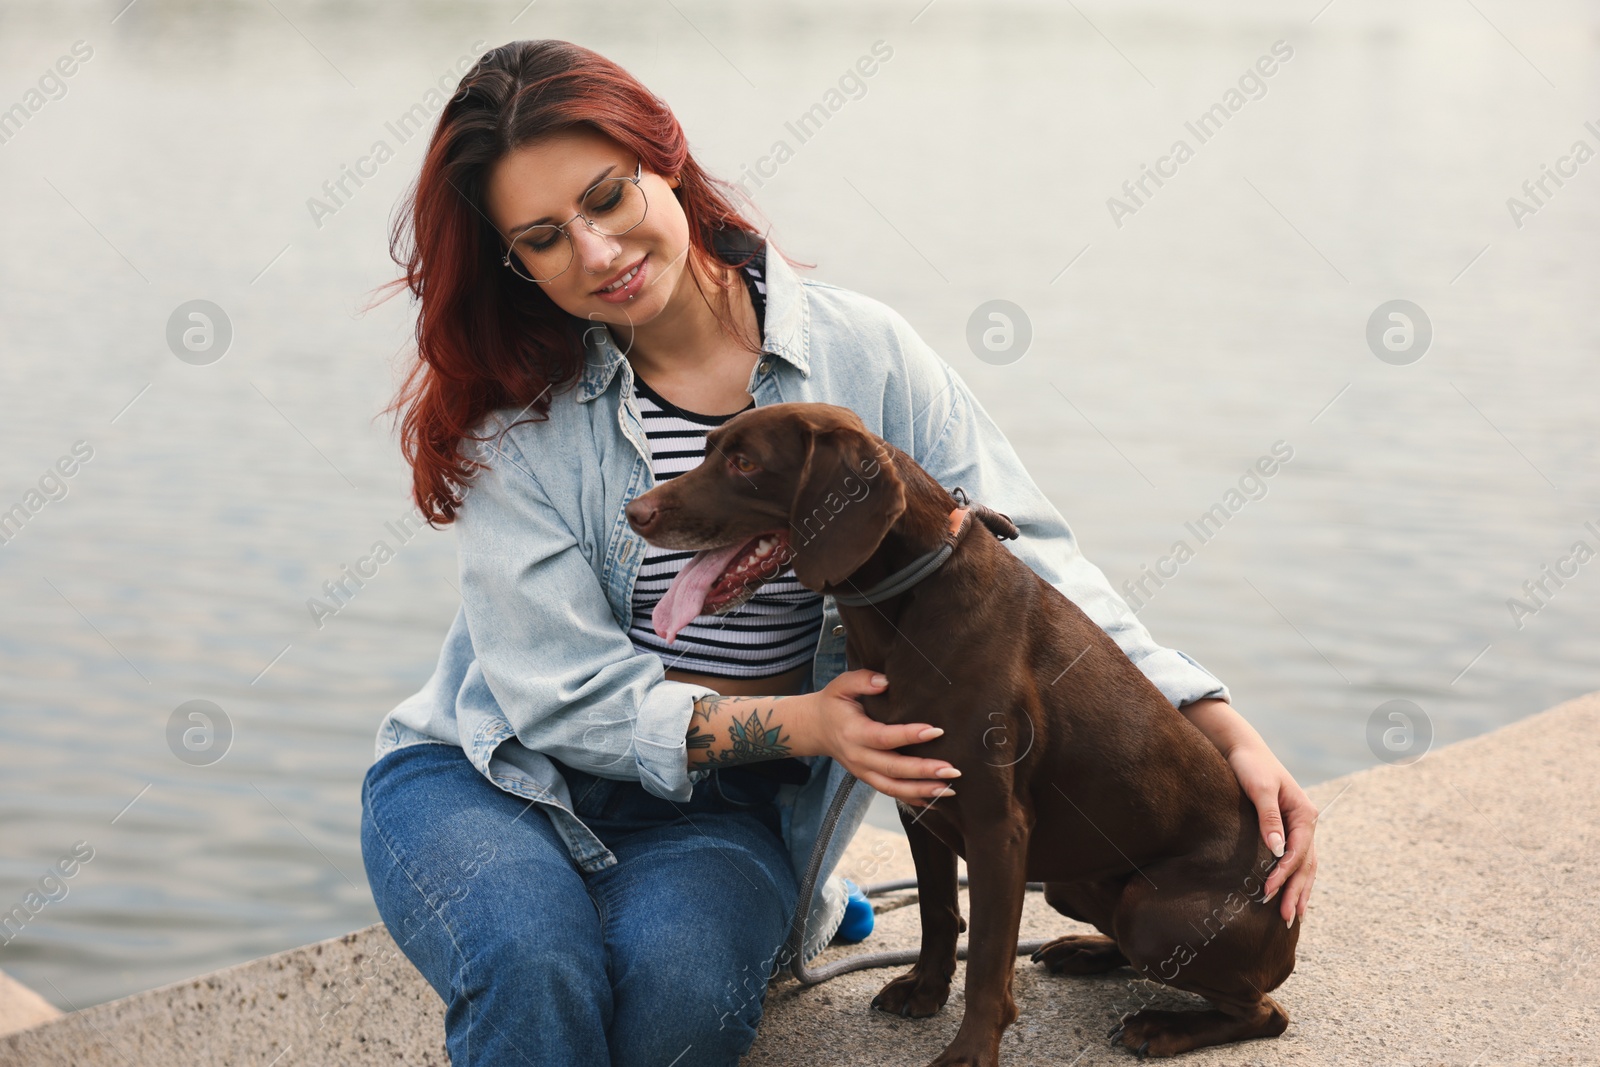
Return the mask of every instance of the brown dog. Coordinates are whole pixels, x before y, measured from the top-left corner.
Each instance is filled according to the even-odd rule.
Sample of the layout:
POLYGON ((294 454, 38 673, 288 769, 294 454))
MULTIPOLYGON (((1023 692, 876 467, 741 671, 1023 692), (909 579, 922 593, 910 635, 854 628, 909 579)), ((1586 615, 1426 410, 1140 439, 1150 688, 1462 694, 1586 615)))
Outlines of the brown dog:
POLYGON ((868 432, 853 411, 832 405, 784 403, 755 408, 708 432, 704 463, 636 498, 626 510, 632 528, 658 547, 702 550, 684 569, 657 624, 672 632, 697 613, 726 613, 789 562, 802 585, 837 598, 852 668, 871 665, 889 677, 887 691, 858 698, 870 717, 886 723, 926 722, 946 728, 943 736, 899 751, 947 760, 963 771, 957 792, 922 809, 898 806, 916 864, 923 935, 918 962, 876 995, 872 1006, 915 1018, 937 1013, 949 997, 960 929, 956 856, 967 860, 972 919, 963 1024, 935 1065, 997 1065, 1000 1037, 1017 1015, 1011 987, 1026 882, 1044 881, 1049 904, 1102 934, 1061 936, 1034 955, 1056 973, 1095 974, 1130 965, 1144 977, 1209 999, 1212 1011, 1135 1011, 1112 1030, 1112 1039, 1140 1055, 1171 1056, 1194 1048, 1283 1033, 1289 1016, 1268 994, 1292 973, 1298 936, 1260 896, 1275 859, 1259 836, 1257 811, 1216 748, 1157 689, 1098 625, 1000 543, 990 528, 1014 537, 1009 521, 989 511, 977 521, 905 453, 868 432), (945 543, 954 550, 912 586, 862 607, 848 603, 945 543))

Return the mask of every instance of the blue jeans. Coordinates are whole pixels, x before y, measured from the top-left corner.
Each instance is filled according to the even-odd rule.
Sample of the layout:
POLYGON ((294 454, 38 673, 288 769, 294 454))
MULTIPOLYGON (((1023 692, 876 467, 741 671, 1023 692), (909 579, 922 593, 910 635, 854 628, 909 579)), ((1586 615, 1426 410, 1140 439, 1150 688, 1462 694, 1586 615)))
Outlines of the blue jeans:
POLYGON ((576 813, 617 856, 618 864, 593 874, 580 872, 542 807, 500 789, 483 777, 455 744, 417 744, 390 752, 370 767, 363 782, 361 840, 364 862, 377 909, 398 946, 446 1003, 446 1043, 453 1067, 524 1064, 569 1067, 684 1067, 734 1065, 752 1044, 763 1009, 767 980, 788 962, 783 948, 799 889, 772 799, 777 786, 743 768, 720 771, 698 784, 689 803, 678 804, 648 793, 635 781, 606 780, 560 764, 576 813))

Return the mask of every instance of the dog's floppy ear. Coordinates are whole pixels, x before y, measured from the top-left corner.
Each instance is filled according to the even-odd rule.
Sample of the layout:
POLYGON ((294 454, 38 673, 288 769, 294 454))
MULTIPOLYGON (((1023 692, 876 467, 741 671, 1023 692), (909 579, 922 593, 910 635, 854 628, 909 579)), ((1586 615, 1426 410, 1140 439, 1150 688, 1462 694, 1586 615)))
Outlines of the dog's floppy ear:
POLYGON ((790 544, 797 551, 791 565, 797 579, 812 590, 840 584, 869 558, 906 507, 905 490, 887 450, 880 450, 869 433, 843 425, 811 428, 806 434, 806 459, 800 474, 789 524, 790 544))

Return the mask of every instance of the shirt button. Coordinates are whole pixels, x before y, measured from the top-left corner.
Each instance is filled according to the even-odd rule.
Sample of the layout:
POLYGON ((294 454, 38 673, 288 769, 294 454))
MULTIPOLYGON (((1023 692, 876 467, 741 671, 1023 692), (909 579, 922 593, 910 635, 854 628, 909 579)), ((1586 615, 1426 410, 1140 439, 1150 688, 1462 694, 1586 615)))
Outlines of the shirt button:
POLYGON ((766 360, 762 360, 758 366, 758 371, 763 374, 767 373, 770 367, 770 361, 766 360))
POLYGON ((832 634, 836 636, 843 634, 845 628, 841 625, 836 625, 832 630, 832 634))

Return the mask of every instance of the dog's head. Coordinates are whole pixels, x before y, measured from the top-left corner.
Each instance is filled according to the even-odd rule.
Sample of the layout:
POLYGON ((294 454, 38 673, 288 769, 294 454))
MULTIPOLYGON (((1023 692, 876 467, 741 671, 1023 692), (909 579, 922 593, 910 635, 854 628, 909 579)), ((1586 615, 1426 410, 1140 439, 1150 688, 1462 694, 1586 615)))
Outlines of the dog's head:
POLYGON ((654 546, 701 550, 679 576, 700 571, 706 613, 721 614, 748 600, 758 586, 792 563, 795 578, 814 591, 839 584, 865 563, 906 508, 905 488, 887 447, 849 408, 819 403, 785 403, 749 409, 706 434, 706 458, 699 466, 653 488, 627 505, 629 525, 654 546))

